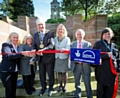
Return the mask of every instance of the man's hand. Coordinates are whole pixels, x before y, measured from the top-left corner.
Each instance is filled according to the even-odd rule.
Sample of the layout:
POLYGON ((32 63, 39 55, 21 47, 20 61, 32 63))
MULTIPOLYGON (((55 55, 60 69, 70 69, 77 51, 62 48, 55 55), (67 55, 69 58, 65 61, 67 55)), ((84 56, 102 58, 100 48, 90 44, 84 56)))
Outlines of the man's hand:
POLYGON ((38 55, 42 55, 41 56, 43 55, 42 51, 44 50, 39 50, 35 53, 38 55))
POLYGON ((20 53, 23 55, 29 57, 35 57, 35 51, 24 51, 20 53))

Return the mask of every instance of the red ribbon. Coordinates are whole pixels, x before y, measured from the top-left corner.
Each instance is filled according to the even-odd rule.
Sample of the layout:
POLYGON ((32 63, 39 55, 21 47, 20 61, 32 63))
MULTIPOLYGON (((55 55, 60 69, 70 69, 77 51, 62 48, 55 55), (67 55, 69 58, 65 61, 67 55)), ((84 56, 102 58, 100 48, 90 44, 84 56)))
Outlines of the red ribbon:
MULTIPOLYGON (((114 86, 114 92, 112 98, 116 98, 118 89, 118 74, 115 69, 113 63, 112 58, 110 58, 110 66, 112 73, 116 75, 116 78, 114 86)), ((61 50, 63 51, 59 50, 40 50, 42 51, 37 51, 34 53, 63 53, 70 54, 70 51, 68 50, 61 50)), ((1 55, 8 54, 20 54, 20 52, 18 53, 0 53, 0 55, 3 54, 1 55)), ((32 51, 26 51, 26 53, 31 54, 35 52, 32 51)), ((101 52, 101 54, 105 54, 108 52, 101 52)), ((24 50, 24 52, 25 52, 25 51, 24 50)))
POLYGON ((110 58, 110 66, 112 73, 116 75, 116 78, 114 86, 114 92, 112 98, 116 98, 118 90, 118 72, 116 72, 116 71, 113 64, 112 58, 110 58))
MULTIPOLYGON (((25 52, 28 54, 39 53, 48 53, 46 54, 51 53, 63 53, 70 54, 70 51, 68 50, 61 50, 63 51, 59 50, 43 50, 39 51, 22 51, 25 52)), ((21 54, 21 52, 15 53, 13 53, 9 52, 11 53, 8 52, 6 53, 0 53, 0 55, 13 54, 21 54)))
MULTIPOLYGON (((116 71, 113 64, 112 58, 110 58, 110 66, 112 73, 116 75, 115 83, 114 86, 114 90, 112 98, 116 98, 118 90, 118 72, 116 72, 116 71)), ((108 52, 101 52, 101 54, 106 54, 108 52)))
POLYGON ((68 50, 44 50, 42 51, 36 51, 36 53, 63 53, 70 54, 70 51, 68 50))

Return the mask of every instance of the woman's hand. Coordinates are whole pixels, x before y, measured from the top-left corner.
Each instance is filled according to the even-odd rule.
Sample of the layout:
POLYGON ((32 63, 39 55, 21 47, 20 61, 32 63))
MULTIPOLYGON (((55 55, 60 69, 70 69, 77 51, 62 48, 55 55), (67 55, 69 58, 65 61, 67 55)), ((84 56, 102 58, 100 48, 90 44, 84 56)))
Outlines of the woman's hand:
POLYGON ((61 51, 62 53, 64 51, 68 51, 69 49, 62 48, 61 51))
POLYGON ((100 65, 102 65, 102 59, 100 59, 100 65))
POLYGON ((108 52, 108 56, 111 57, 112 57, 112 52, 108 52))
POLYGON ((42 51, 44 50, 39 50, 35 53, 38 55, 42 55, 41 56, 43 55, 42 51))
POLYGON ((35 52, 33 51, 24 51, 20 53, 23 55, 29 57, 35 57, 35 52))
POLYGON ((28 64, 33 65, 34 65, 34 61, 32 61, 28 64))

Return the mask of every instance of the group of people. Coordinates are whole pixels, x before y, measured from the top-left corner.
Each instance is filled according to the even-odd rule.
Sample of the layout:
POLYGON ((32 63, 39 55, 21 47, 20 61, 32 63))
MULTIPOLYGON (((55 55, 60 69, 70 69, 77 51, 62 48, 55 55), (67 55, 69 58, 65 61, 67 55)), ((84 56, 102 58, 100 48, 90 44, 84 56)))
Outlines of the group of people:
POLYGON ((81 80, 83 79, 85 86, 87 97, 88 98, 92 98, 91 77, 91 66, 95 68, 95 75, 97 82, 97 98, 112 98, 114 91, 114 86, 116 78, 116 74, 112 73, 111 69, 110 58, 112 58, 113 63, 113 67, 115 71, 119 72, 120 69, 116 61, 119 57, 119 52, 118 48, 116 44, 112 42, 111 38, 113 37, 113 33, 111 29, 110 28, 106 28, 102 31, 101 38, 99 41, 95 42, 95 43, 92 48, 91 43, 85 40, 84 39, 85 33, 83 29, 77 29, 75 33, 76 40, 71 43, 70 39, 67 35, 67 31, 64 25, 63 24, 59 24, 56 30, 56 34, 55 32, 45 30, 45 22, 37 18, 36 23, 38 31, 35 33, 33 37, 29 34, 26 35, 21 45, 18 45, 19 40, 19 36, 16 32, 12 32, 8 38, 8 41, 2 44, 2 60, 0 65, 0 69, 1 79, 3 84, 5 88, 5 94, 6 98, 16 98, 16 87, 18 71, 22 74, 24 86, 27 93, 27 94, 31 95, 36 90, 33 86, 34 82, 36 66, 35 67, 35 62, 38 61, 39 71, 40 80, 41 86, 41 90, 39 94, 39 97, 43 95, 47 88, 46 77, 46 72, 48 75, 48 81, 49 85, 48 92, 48 96, 52 96, 54 83, 54 71, 58 73, 58 77, 59 83, 58 92, 66 92, 66 86, 68 75, 68 71, 70 70, 73 72, 75 84, 75 98, 81 98, 81 80), (93 65, 86 63, 82 62, 70 61, 70 57, 69 54, 63 53, 45 53, 41 51, 46 50, 58 50, 62 51, 67 50, 69 51, 71 48, 94 49, 98 49, 102 51, 100 52, 106 52, 103 54, 101 54, 100 65, 93 65))

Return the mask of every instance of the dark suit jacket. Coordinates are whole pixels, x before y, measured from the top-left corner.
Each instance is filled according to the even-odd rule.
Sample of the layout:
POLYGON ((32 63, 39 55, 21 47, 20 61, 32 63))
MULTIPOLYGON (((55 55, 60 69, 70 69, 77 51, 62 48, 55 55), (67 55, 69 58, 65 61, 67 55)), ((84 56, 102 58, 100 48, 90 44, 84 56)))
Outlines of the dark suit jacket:
POLYGON ((15 72, 16 64, 18 67, 19 69, 20 59, 22 56, 21 54, 13 54, 11 53, 16 53, 12 45, 13 44, 3 43, 2 46, 2 51, 1 49, 2 55, 2 60, 0 66, 0 71, 3 72, 15 72))
MULTIPOLYGON (((48 31, 49 32, 45 33, 43 40, 44 47, 47 47, 49 51, 50 50, 54 50, 54 32, 48 31), (51 47, 52 45, 52 49, 51 47)), ((43 58, 41 59, 46 61, 46 63, 54 62, 55 58, 55 54, 51 53, 47 54, 43 54, 43 56, 36 56, 38 57, 38 61, 42 60, 40 59, 43 58)), ((32 44, 33 48, 33 49, 37 50, 36 51, 40 49, 43 49, 41 48, 40 47, 39 35, 37 31, 34 35, 33 46, 32 44)))
MULTIPOLYGON (((90 64, 86 63, 83 63, 83 69, 85 73, 86 74, 90 74, 91 70, 90 64)), ((85 49, 90 49, 92 47, 90 42, 83 40, 82 43, 82 48, 85 49)), ((71 61, 71 71, 74 72, 75 70, 75 65, 76 67, 75 61, 71 61)), ((77 48, 77 41, 75 41, 71 44, 71 48, 77 48)))

